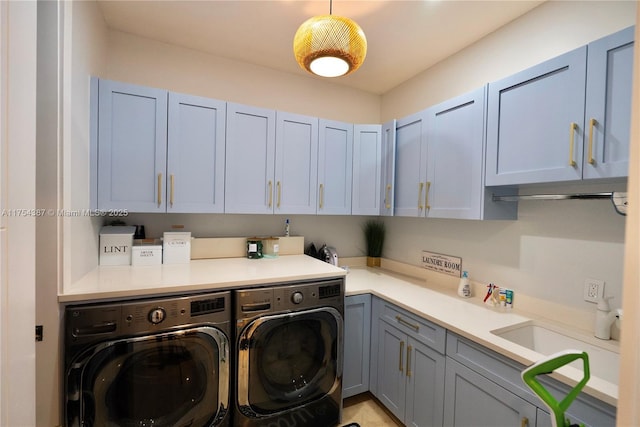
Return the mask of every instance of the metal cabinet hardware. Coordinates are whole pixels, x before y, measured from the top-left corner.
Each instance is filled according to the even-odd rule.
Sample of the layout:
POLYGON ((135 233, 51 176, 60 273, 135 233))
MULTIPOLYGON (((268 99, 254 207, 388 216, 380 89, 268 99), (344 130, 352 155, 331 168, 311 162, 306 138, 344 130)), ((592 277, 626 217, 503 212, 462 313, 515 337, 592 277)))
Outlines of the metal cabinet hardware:
POLYGON ((570 137, 569 158, 569 166, 574 167, 577 165, 575 160, 574 159, 574 145, 575 143, 574 138, 578 125, 574 122, 573 121, 570 125, 570 137))
POLYGON ((419 331, 419 325, 411 323, 406 320, 399 315, 396 315, 396 320, 400 323, 413 329, 417 332, 419 331))
POLYGON ((595 160, 593 156, 593 135, 594 129, 597 124, 597 120, 593 118, 592 117, 589 121, 589 132, 588 153, 588 163, 592 165, 596 164, 595 163, 595 160))

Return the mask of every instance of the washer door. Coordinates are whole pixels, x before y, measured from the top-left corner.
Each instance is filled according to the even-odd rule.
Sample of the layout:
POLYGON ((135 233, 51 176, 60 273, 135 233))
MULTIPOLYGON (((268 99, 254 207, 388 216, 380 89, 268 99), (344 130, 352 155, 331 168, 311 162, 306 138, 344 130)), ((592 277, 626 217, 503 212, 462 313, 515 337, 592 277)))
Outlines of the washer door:
POLYGON ((324 397, 342 384, 342 344, 343 322, 342 317, 337 310, 329 307, 299 312, 260 317, 248 324, 239 337, 238 342, 238 403, 240 411, 246 416, 259 417, 284 411, 324 397))
POLYGON ((68 411, 68 425, 97 426, 205 426, 216 425, 228 411, 228 397, 229 377, 228 358, 229 352, 228 339, 224 333, 212 327, 197 327, 186 330, 107 342, 86 351, 70 365, 69 380, 80 384, 75 402, 72 396, 67 396, 68 405, 77 405, 77 411, 68 411))

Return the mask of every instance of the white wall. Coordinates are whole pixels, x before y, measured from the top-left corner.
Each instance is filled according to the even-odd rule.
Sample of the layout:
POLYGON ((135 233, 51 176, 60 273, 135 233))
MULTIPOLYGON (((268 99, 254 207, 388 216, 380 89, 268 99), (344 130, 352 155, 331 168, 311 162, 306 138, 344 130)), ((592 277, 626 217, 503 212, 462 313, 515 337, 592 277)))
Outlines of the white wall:
POLYGON ((36 52, 37 6, 35 2, 0 2, 0 113, 1 187, 0 196, 2 207, 23 212, 3 217, 0 221, 1 266, 0 275, 0 426, 35 426, 35 345, 34 336, 35 314, 35 216, 22 211, 36 208, 35 158, 36 138, 36 52))
MULTIPOLYGON (((63 120, 63 177, 62 181, 63 189, 62 205, 57 207, 72 211, 90 208, 89 168, 90 162, 89 144, 90 76, 100 75, 106 67, 107 55, 107 27, 96 2, 73 1, 65 3, 64 67, 63 120)), ((63 222, 63 283, 72 283, 97 265, 99 221, 94 218, 84 217, 64 217, 63 222)))
MULTIPOLYGON (((614 212, 608 201, 569 201, 565 202, 520 202, 518 221, 480 222, 466 221, 389 219, 389 238, 385 253, 386 257, 419 265, 420 250, 427 250, 461 256, 473 280, 512 287, 518 292, 568 305, 586 311, 595 311, 594 305, 583 301, 583 285, 586 278, 604 279, 606 295, 613 295, 612 305, 618 308, 621 304, 625 219, 614 212)), ((587 2, 551 2, 544 3, 527 14, 401 85, 383 96, 382 115, 384 120, 403 116, 506 76, 626 27, 635 24, 636 3, 625 1, 587 2)), ((625 190, 624 186, 595 186, 596 191, 625 190)))
POLYGON ((636 1, 579 1, 547 1, 530 12, 427 70, 383 95, 381 113, 383 121, 406 116, 447 99, 467 92, 573 49, 635 23, 636 1))
MULTIPOLYGON (((492 281, 512 287, 517 291, 591 311, 594 307, 582 300, 582 286, 587 277, 605 280, 607 293, 614 296, 613 305, 621 303, 622 259, 624 240, 624 218, 616 215, 606 202, 568 202, 553 203, 521 202, 519 220, 512 222, 479 222, 393 218, 388 220, 390 231, 385 256, 416 265, 422 249, 462 256, 473 279, 485 282, 492 281)), ((108 69, 104 77, 266 107, 357 122, 376 121, 377 97, 358 92, 345 94, 344 88, 218 58, 202 53, 117 32, 109 32, 108 69)), ((632 2, 546 2, 531 12, 382 96, 382 119, 400 117, 567 51, 633 24, 636 5, 632 2)), ((360 256, 361 218, 336 217, 293 217, 297 233, 307 235, 307 242, 325 240, 337 247, 341 256, 360 256), (321 224, 323 232, 317 233, 315 224, 321 224)), ((244 216, 185 216, 178 219, 198 235, 221 235, 271 234, 280 230, 281 218, 244 216)), ((144 222, 148 231, 157 235, 173 221, 166 216, 137 216, 129 218, 135 223, 144 222)))
MULTIPOLYGON (((640 400, 640 342, 640 283, 640 222, 640 157, 640 121, 632 120, 629 181, 629 215, 627 220, 624 274, 624 316, 621 347, 621 360, 619 388, 618 414, 617 421, 619 426, 635 426, 640 425, 640 408, 637 404, 640 400)), ((636 43, 635 48, 634 93, 632 117, 640 117, 640 59, 640 45, 636 43)), ((640 40, 640 27, 636 26, 635 40, 640 40)), ((637 18, 640 19, 640 8, 637 13, 637 18)))
MULTIPOLYGON (((58 398, 60 386, 59 375, 59 367, 61 363, 59 333, 58 329, 59 319, 56 301, 57 297, 58 259, 57 255, 59 246, 58 229, 59 218, 54 215, 44 216, 36 219, 36 324, 43 326, 44 340, 36 344, 36 419, 38 425, 56 425, 59 418, 60 402, 58 398)), ((56 208, 58 197, 58 157, 59 151, 58 140, 59 118, 57 113, 58 107, 58 40, 58 3, 51 1, 38 3, 37 117, 36 130, 36 206, 56 208)))
POLYGON ((380 123, 380 96, 313 79, 213 56, 209 54, 119 32, 109 31, 109 51, 107 72, 102 77, 166 89, 261 107, 356 123, 380 123))

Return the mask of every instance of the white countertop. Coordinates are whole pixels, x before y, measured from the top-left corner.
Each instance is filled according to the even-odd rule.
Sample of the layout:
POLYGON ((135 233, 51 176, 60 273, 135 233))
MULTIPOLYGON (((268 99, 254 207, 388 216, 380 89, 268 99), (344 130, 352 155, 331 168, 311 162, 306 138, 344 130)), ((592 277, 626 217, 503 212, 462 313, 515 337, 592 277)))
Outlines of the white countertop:
POLYGON ((187 264, 181 264, 150 266, 100 266, 93 270, 64 290, 58 297, 59 302, 83 302, 97 300, 190 292, 204 290, 220 290, 254 286, 264 284, 343 276, 347 273, 342 269, 305 255, 288 255, 275 258, 252 259, 242 258, 232 258, 193 260, 187 264))
MULTIPOLYGON (((106 266, 98 267, 67 288, 58 297, 59 302, 68 303, 183 293, 197 291, 235 289, 273 283, 346 276, 346 295, 369 293, 380 297, 462 336, 526 365, 531 364, 541 359, 543 355, 513 343, 489 332, 533 319, 517 312, 494 309, 484 305, 477 299, 463 299, 456 296, 455 289, 428 287, 425 281, 375 268, 351 268, 348 274, 342 269, 304 255, 288 255, 275 258, 252 259, 236 258, 193 260, 187 264, 148 266, 106 266)), ((593 376, 583 391, 611 405, 617 405, 618 386, 593 376)), ((572 386, 582 379, 582 372, 569 366, 557 370, 554 377, 572 386)))
MULTIPOLYGON (((369 293, 382 298, 447 329, 525 365, 530 365, 546 356, 493 334, 489 331, 528 321, 533 318, 509 310, 494 308, 484 305, 476 299, 464 299, 457 296, 454 289, 430 288, 421 280, 373 268, 351 268, 346 279, 346 292, 348 296, 369 293)), ((617 406, 618 386, 592 375, 582 391, 614 406, 617 406)), ((553 375, 556 379, 573 386, 583 378, 583 372, 568 365, 557 370, 553 375)))

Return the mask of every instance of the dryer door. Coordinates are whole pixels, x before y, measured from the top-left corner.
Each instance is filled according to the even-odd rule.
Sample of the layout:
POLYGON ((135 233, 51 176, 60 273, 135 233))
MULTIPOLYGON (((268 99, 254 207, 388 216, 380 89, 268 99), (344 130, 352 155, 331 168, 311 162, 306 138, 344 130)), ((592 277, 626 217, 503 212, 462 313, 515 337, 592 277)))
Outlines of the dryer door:
POLYGON ((342 348, 343 320, 339 312, 331 307, 260 317, 248 324, 239 337, 238 342, 238 404, 244 415, 257 417, 281 412, 322 398, 342 386, 342 348))
POLYGON ((67 407, 67 426, 196 426, 215 425, 225 416, 228 409, 229 363, 229 350, 228 339, 224 333, 212 327, 197 327, 186 330, 114 341, 103 343, 86 351, 73 361, 68 372, 67 407))

